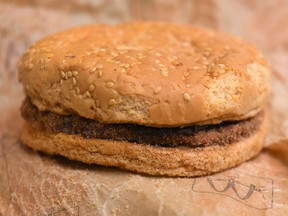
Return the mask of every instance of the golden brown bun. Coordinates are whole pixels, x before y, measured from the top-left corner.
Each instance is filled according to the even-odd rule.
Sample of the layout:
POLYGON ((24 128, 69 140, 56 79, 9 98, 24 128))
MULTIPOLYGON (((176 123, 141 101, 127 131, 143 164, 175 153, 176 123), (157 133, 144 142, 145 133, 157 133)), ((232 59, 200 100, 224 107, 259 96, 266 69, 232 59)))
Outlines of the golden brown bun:
POLYGON ((133 171, 154 175, 181 176, 197 176, 209 174, 233 167, 257 155, 262 148, 264 138, 267 131, 268 123, 267 113, 265 113, 264 121, 260 128, 255 134, 248 138, 235 143, 224 146, 212 146, 200 148, 178 147, 177 148, 159 147, 133 143, 98 139, 88 139, 75 135, 68 135, 63 133, 51 134, 31 129, 27 123, 25 124, 21 138, 24 143, 36 150, 43 151, 50 154, 59 154, 69 158, 69 159, 109 166, 114 166, 133 171))
POLYGON ((39 110, 47 110, 60 114, 67 114, 76 113, 83 117, 97 120, 108 123, 132 123, 155 126, 180 126, 192 124, 205 124, 216 123, 226 120, 237 120, 253 116, 263 108, 269 91, 269 77, 270 69, 266 61, 258 50, 254 47, 245 43, 239 39, 224 33, 215 32, 178 24, 143 22, 137 22, 111 26, 107 25, 95 25, 76 28, 56 34, 39 41, 26 52, 19 64, 19 79, 23 83, 26 94, 30 97, 39 110))

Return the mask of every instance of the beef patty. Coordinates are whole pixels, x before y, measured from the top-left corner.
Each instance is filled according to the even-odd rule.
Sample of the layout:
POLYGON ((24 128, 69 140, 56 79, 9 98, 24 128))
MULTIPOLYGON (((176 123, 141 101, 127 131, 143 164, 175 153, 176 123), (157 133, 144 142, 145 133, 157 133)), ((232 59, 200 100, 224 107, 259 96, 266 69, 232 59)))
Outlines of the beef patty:
POLYGON ((254 117, 240 121, 228 121, 213 125, 205 125, 201 126, 195 125, 183 127, 167 128, 162 128, 150 127, 132 124, 108 124, 85 118, 75 115, 63 116, 47 111, 39 111, 31 102, 29 98, 26 98, 21 107, 22 116, 29 124, 34 129, 48 132, 57 133, 76 134, 85 138, 92 139, 105 139, 121 141, 126 141, 145 144, 167 147, 183 146, 198 147, 203 147, 213 145, 225 145, 236 142, 240 140, 248 137, 258 130, 263 120, 263 112, 254 117))

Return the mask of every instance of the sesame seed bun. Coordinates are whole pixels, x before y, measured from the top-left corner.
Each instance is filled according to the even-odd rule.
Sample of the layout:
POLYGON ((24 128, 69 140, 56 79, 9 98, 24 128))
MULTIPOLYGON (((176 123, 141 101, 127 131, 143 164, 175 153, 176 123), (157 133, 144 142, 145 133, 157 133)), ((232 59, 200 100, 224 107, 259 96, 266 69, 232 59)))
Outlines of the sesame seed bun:
POLYGON ((76 28, 52 35, 37 42, 27 50, 19 65, 19 79, 23 83, 25 92, 40 111, 46 110, 63 115, 76 114, 83 117, 107 123, 132 123, 157 127, 171 127, 195 124, 213 124, 228 120, 238 120, 247 118, 255 115, 263 109, 269 93, 269 75, 270 69, 266 61, 261 54, 255 47, 225 33, 221 33, 183 25, 162 23, 137 22, 110 26, 106 25, 95 25, 76 28))

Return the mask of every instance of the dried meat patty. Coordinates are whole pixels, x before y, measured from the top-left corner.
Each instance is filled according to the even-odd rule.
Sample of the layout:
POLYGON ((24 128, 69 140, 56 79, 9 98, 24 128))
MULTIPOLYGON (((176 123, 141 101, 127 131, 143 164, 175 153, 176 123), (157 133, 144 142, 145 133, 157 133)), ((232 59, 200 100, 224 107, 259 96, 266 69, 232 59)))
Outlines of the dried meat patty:
POLYGON ((108 124, 85 118, 75 115, 71 115, 65 116, 46 111, 39 111, 31 102, 29 98, 26 98, 21 109, 23 118, 35 129, 57 133, 76 134, 88 139, 103 139, 132 142, 166 147, 184 146, 197 147, 201 147, 215 145, 224 145, 236 142, 240 140, 248 137, 256 131, 260 126, 263 120, 263 112, 254 117, 240 121, 223 122, 219 124, 199 126, 200 125, 185 126, 187 127, 162 128, 150 127, 132 124, 108 124))

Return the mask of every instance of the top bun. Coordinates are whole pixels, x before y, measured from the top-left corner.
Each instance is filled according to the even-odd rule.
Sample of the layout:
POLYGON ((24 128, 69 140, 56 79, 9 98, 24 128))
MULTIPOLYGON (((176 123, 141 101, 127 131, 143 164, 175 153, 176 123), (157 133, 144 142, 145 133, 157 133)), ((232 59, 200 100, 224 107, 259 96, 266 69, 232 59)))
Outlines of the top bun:
POLYGON ((186 25, 146 22, 136 22, 116 25, 94 25, 75 28, 47 37, 37 42, 26 51, 19 64, 19 79, 23 83, 26 94, 30 97, 33 104, 37 106, 39 110, 46 110, 63 115, 76 114, 83 117, 109 123, 133 123, 158 127, 165 127, 182 126, 192 124, 212 124, 227 120, 238 120, 247 118, 255 115, 262 109, 269 93, 269 79, 270 69, 266 61, 256 48, 229 34, 207 30, 186 25))

